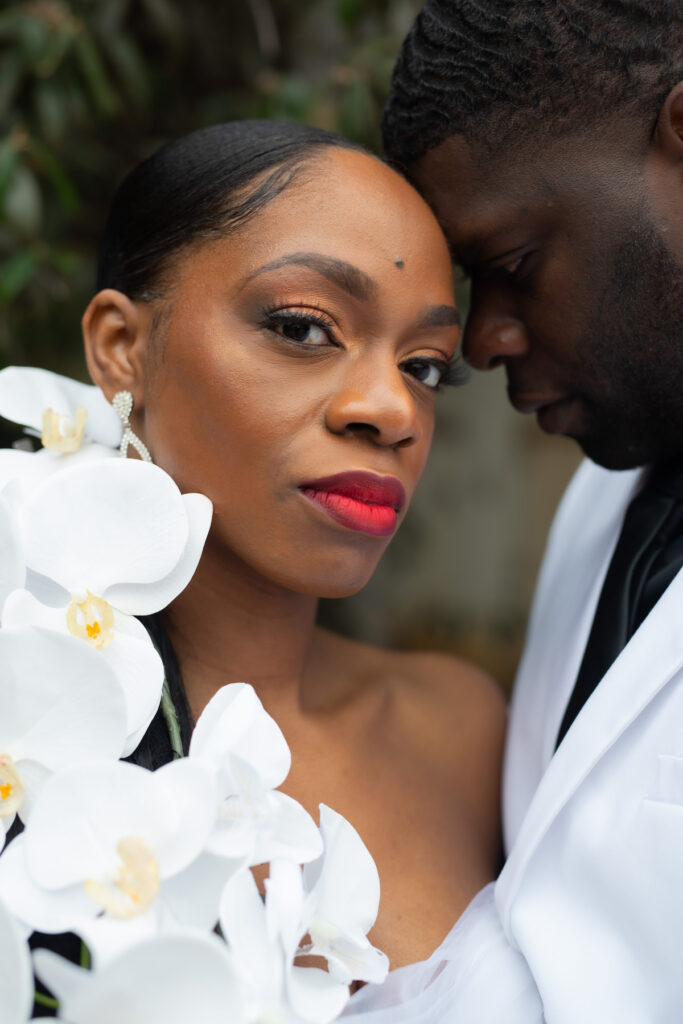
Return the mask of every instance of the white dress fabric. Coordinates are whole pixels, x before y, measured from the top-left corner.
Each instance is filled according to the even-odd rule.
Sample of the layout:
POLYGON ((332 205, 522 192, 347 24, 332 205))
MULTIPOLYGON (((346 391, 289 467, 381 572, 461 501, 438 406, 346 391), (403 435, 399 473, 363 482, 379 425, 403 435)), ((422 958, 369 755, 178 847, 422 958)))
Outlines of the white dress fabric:
POLYGON ((503 1024, 544 1024, 543 1009, 536 986, 522 955, 511 947, 504 935, 494 900, 494 885, 492 882, 475 897, 443 942, 427 960, 393 970, 382 985, 369 984, 353 995, 342 1017, 363 1024, 503 1024))

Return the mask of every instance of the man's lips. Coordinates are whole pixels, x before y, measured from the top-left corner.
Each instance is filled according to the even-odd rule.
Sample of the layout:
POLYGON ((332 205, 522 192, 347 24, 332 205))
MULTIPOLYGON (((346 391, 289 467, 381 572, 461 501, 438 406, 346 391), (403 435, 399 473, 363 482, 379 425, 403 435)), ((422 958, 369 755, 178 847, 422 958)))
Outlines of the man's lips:
POLYGON ((511 404, 517 411, 529 414, 536 412, 541 429, 550 434, 576 434, 580 432, 581 416, 579 399, 573 395, 558 393, 543 393, 525 392, 509 389, 508 392, 511 404))
POLYGON ((349 529, 377 536, 387 536, 394 532, 397 524, 397 517, 407 501, 404 488, 396 478, 380 476, 366 471, 355 471, 342 473, 306 482, 300 485, 299 489, 307 499, 314 503, 333 519, 349 529))
POLYGON ((527 414, 535 413, 544 408, 566 400, 569 396, 565 394, 557 393, 549 393, 523 392, 509 388, 508 391, 510 401, 514 408, 519 412, 527 414))

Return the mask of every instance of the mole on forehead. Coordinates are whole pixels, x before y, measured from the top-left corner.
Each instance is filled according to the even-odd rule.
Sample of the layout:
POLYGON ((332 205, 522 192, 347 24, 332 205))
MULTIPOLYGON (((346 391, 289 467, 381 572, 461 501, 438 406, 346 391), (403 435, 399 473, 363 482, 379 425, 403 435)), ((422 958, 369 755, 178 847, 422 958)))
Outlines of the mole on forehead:
POLYGON ((395 266, 399 269, 403 269, 405 265, 405 261, 403 259, 399 258, 395 258, 394 260, 395 266))

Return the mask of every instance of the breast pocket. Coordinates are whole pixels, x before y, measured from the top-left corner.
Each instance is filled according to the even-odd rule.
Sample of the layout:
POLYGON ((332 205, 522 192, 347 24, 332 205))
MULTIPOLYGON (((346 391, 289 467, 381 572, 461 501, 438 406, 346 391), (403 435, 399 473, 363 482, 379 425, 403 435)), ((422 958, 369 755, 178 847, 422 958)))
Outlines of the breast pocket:
POLYGON ((683 810, 683 756, 668 754, 658 754, 654 784, 654 791, 647 802, 660 803, 674 805, 680 805, 683 810))

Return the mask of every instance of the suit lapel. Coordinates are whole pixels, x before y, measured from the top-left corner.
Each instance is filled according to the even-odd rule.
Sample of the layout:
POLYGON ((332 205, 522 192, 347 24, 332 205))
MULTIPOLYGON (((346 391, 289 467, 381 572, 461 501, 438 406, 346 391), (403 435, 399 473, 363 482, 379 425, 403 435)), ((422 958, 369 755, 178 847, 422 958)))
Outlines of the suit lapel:
POLYGON ((683 665, 683 630, 679 627, 683 603, 683 574, 682 570, 606 674, 575 721, 557 751, 539 785, 497 886, 497 902, 503 918, 507 921, 512 901, 528 863, 553 821, 600 759, 650 702, 683 665))
POLYGON ((559 727, 576 678, 602 585, 628 503, 640 484, 641 473, 611 473, 586 461, 582 465, 564 497, 554 523, 537 588, 524 655, 514 689, 505 766, 504 789, 505 832, 507 848, 512 848, 537 789, 552 759, 559 727))
MULTIPOLYGON (((508 921, 511 904, 526 867, 556 817, 604 754, 683 665, 683 630, 679 629, 683 602, 683 574, 682 570, 608 671, 569 730, 547 769, 529 805, 497 885, 497 900, 504 922, 508 921)), ((600 590, 600 585, 592 593, 590 605, 582 615, 578 607, 568 608, 568 618, 573 614, 580 627, 571 633, 571 643, 580 648, 579 657, 583 653, 600 590)), ((601 585, 609 558, 594 543, 584 547, 582 562, 572 564, 572 572, 596 572, 601 585)), ((627 494, 621 489, 626 502, 617 500, 616 524, 621 522, 625 508, 639 483, 635 476, 627 494)), ((555 539, 559 544, 572 544, 571 530, 555 539)), ((543 619, 541 615, 537 641, 543 649, 543 619)), ((566 700, 570 692, 565 681, 560 680, 566 700)), ((545 579, 557 582, 557 574, 550 571, 545 579)), ((561 565, 562 551, 556 551, 557 567, 561 565)), ((532 671, 542 666, 529 661, 528 669, 532 671)))

